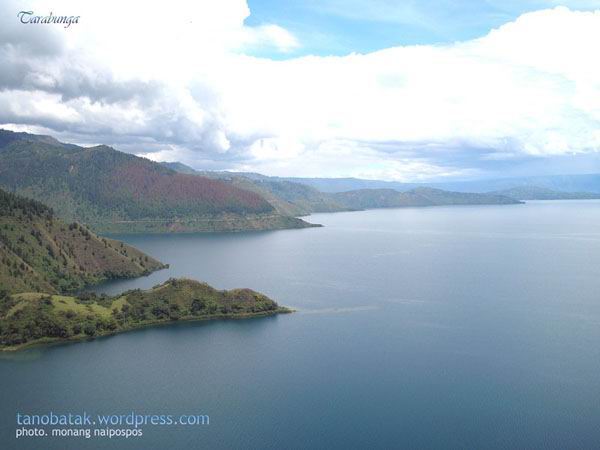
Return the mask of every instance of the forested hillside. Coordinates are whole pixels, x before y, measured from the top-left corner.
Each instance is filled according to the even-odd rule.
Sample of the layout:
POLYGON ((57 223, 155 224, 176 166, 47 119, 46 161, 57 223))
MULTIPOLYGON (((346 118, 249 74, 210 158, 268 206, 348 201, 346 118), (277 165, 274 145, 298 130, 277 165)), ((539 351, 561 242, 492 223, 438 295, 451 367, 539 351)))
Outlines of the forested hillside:
POLYGON ((219 180, 179 173, 149 160, 120 152, 106 146, 87 148, 61 143, 49 137, 0 130, 0 185, 11 191, 36 199, 52 207, 58 216, 68 221, 76 220, 88 224, 97 230, 124 231, 217 231, 222 227, 226 229, 247 229, 301 227, 308 225, 299 219, 281 217, 270 203, 258 194, 219 180))
POLYGON ((98 237, 86 227, 76 223, 67 224, 57 218, 52 210, 39 202, 23 198, 0 190, 0 290, 11 293, 35 291, 53 293, 75 289, 110 278, 140 276, 163 267, 161 263, 128 245, 111 239, 98 237))

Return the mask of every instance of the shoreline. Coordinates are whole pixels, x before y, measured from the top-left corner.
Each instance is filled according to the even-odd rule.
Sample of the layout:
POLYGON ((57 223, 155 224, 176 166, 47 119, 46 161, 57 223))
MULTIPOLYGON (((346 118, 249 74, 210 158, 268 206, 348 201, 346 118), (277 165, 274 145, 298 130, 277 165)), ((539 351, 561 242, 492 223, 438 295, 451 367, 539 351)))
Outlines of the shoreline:
POLYGON ((118 330, 103 332, 93 336, 83 334, 66 338, 43 338, 14 346, 0 347, 0 353, 12 353, 36 347, 43 347, 60 344, 75 343, 83 341, 89 341, 104 337, 108 337, 146 328, 172 325, 177 323, 186 322, 197 322, 215 320, 239 320, 256 318, 274 316, 280 314, 290 314, 296 312, 293 308, 279 307, 276 310, 251 313, 227 314, 216 314, 199 317, 193 316, 188 316, 180 318, 176 320, 155 320, 131 326, 118 330))

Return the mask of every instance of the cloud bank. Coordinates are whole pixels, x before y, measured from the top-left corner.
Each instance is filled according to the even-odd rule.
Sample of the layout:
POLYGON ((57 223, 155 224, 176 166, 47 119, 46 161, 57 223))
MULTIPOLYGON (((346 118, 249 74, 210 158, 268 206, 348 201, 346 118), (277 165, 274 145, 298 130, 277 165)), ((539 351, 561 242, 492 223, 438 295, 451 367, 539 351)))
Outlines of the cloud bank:
POLYGON ((311 56, 291 57, 302 45, 294 35, 276 24, 244 25, 250 12, 245 1, 196 2, 170 1, 168 5, 151 2, 30 2, 26 8, 40 14, 81 15, 80 23, 64 29, 60 26, 18 23, 17 13, 24 8, 22 2, 4 2, 0 8, 0 124, 15 129, 46 132, 82 144, 104 143, 157 160, 178 160, 199 168, 254 170, 276 175, 341 176, 409 180, 475 176, 485 170, 501 170, 509 162, 596 154, 600 148, 600 61, 595 56, 600 38, 600 12, 581 12, 559 7, 526 14, 478 39, 443 45, 394 47, 371 53, 324 57, 311 56), (289 56, 285 59, 250 56, 257 51, 289 56))

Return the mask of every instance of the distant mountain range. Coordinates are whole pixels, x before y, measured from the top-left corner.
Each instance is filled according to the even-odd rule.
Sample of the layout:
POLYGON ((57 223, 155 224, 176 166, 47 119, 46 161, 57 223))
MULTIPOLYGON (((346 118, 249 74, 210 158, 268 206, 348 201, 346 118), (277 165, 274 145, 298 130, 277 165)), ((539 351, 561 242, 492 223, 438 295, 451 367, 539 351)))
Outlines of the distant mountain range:
POLYGON ((231 183, 240 188, 252 191, 260 195, 268 201, 283 215, 296 216, 302 216, 317 212, 333 212, 349 210, 337 202, 331 195, 321 192, 313 187, 300 183, 254 173, 249 173, 198 171, 181 163, 164 162, 163 165, 181 173, 198 175, 231 183))
POLYGON ((199 175, 226 180, 236 185, 259 193, 273 204, 282 214, 302 215, 319 212, 335 212, 379 208, 457 205, 512 204, 520 203, 516 199, 495 193, 471 193, 453 192, 430 188, 418 187, 402 192, 390 188, 370 189, 360 189, 334 193, 330 192, 322 192, 313 186, 302 184, 305 179, 270 177, 254 173, 216 172, 195 171, 191 167, 178 163, 162 163, 168 167, 189 174, 195 173, 199 175))
POLYGON ((323 192, 333 193, 363 189, 393 189, 399 191, 406 191, 420 187, 428 187, 445 190, 459 192, 487 193, 527 186, 552 190, 558 192, 571 192, 585 194, 593 193, 600 194, 600 174, 581 174, 577 175, 562 175, 521 177, 451 182, 423 183, 409 183, 351 178, 279 178, 279 179, 301 183, 315 188, 323 192))
POLYGON ((576 175, 560 175, 520 177, 458 182, 449 182, 430 184, 431 187, 459 191, 480 192, 501 191, 518 187, 530 187, 541 188, 559 192, 566 192, 586 194, 591 193, 600 194, 600 174, 578 174, 576 175))
POLYGON ((8 190, 40 201, 53 208, 58 216, 68 221, 78 221, 89 224, 95 231, 110 232, 199 231, 231 231, 255 229, 300 228, 311 225, 302 220, 291 216, 279 214, 269 202, 259 194, 217 179, 180 173, 144 158, 120 152, 106 146, 86 148, 59 142, 50 137, 0 130, 0 186, 8 190))
POLYGON ((391 189, 364 189, 331 194, 339 203, 349 208, 356 209, 385 208, 396 207, 429 206, 470 205, 488 205, 493 204, 504 205, 521 203, 517 200, 507 196, 496 194, 453 192, 430 188, 416 188, 409 191, 401 192, 391 189))
POLYGON ((510 197, 521 200, 562 200, 585 199, 600 199, 600 193, 586 192, 567 192, 559 191, 537 186, 517 186, 515 187, 493 192, 496 194, 510 197))
MULTIPOLYGON (((312 225, 298 217, 315 213, 389 207, 455 205, 508 204, 530 199, 598 198, 596 192, 562 191, 547 187, 522 183, 523 179, 515 179, 512 185, 506 180, 489 181, 487 185, 463 183, 440 183, 433 185, 411 184, 359 179, 293 178, 271 177, 255 173, 197 171, 181 163, 158 163, 113 149, 103 145, 87 148, 59 142, 51 137, 0 130, 0 188, 37 200, 53 208, 57 216, 68 222, 78 221, 86 224, 97 232, 234 231, 308 227, 312 225), (478 192, 478 188, 501 185, 499 189, 478 192), (473 192, 467 192, 459 187, 473 186, 473 192)), ((534 179, 572 188, 580 184, 593 185, 593 175, 534 179)))
POLYGON ((11 292, 37 292, 54 293, 82 288, 86 285, 112 278, 140 276, 164 267, 161 263, 131 246, 111 239, 99 237, 85 227, 76 223, 67 224, 56 217, 51 209, 41 203, 0 190, 0 290, 11 292))
POLYGON ((342 192, 365 190, 391 190, 403 192, 421 188, 431 188, 452 192, 475 193, 482 193, 507 196, 520 200, 549 200, 572 199, 589 199, 600 198, 600 174, 538 176, 480 180, 453 182, 423 183, 410 183, 352 178, 313 178, 291 177, 272 177, 250 172, 202 172, 180 163, 162 163, 183 173, 196 174, 200 173, 221 179, 244 178, 248 180, 275 183, 283 182, 301 184, 312 188, 318 192, 326 194, 336 194, 342 192))

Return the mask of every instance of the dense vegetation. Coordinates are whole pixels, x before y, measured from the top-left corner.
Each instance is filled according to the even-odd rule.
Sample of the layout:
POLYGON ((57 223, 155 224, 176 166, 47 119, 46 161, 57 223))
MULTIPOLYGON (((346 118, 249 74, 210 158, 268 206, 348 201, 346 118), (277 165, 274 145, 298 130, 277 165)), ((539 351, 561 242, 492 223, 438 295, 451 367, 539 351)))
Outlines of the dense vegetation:
POLYGON ((40 294, 9 294, 0 291, 0 350, 13 350, 31 344, 73 339, 80 339, 111 334, 149 325, 184 320, 198 320, 216 318, 238 318, 290 312, 262 294, 246 289, 219 291, 204 283, 185 279, 180 280, 172 279, 147 291, 133 290, 116 297, 98 296, 91 294, 82 294, 78 297, 40 294))
POLYGON ((300 220, 278 220, 279 215, 270 203, 258 194, 219 180, 179 173, 152 161, 120 152, 106 146, 87 148, 61 143, 49 137, 0 130, 0 184, 9 190, 40 201, 52 207, 58 216, 68 221, 78 221, 89 225, 98 231, 115 228, 115 224, 119 224, 119 231, 125 231, 139 223, 146 224, 140 228, 144 231, 203 231, 218 230, 223 218, 229 223, 238 219, 235 229, 246 229, 252 225, 259 228, 303 227, 309 225, 300 220), (246 216, 252 216, 251 223, 244 220, 246 216))
POLYGON ((302 216, 320 212, 334 212, 349 210, 335 200, 331 195, 321 192, 314 188, 306 185, 273 177, 269 177, 258 174, 248 173, 220 172, 196 172, 191 168, 180 163, 164 163, 165 165, 183 173, 200 175, 225 181, 246 190, 256 192, 272 204, 280 214, 288 216, 302 216))
POLYGON ((331 196, 321 192, 309 186, 293 182, 281 180, 261 180, 254 182, 257 186, 290 203, 295 205, 307 214, 323 212, 335 212, 348 210, 342 205, 331 196))
POLYGON ((56 217, 52 209, 36 201, 28 199, 0 190, 0 290, 10 293, 32 291, 54 293, 75 289, 110 278, 139 276, 163 267, 161 263, 128 245, 106 238, 100 238, 84 226, 77 223, 66 224, 56 217))

